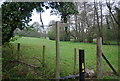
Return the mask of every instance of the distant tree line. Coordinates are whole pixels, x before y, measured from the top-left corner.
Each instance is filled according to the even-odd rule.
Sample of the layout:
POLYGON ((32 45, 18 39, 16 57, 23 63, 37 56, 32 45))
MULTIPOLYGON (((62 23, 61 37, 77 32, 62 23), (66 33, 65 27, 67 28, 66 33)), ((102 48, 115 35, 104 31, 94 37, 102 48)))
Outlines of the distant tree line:
POLYGON ((33 24, 25 29, 21 30, 17 28, 14 32, 14 36, 18 36, 31 37, 36 37, 40 38, 41 37, 45 37, 45 34, 42 27, 41 26, 38 22, 34 22, 33 24))
MULTIPOLYGON (((83 2, 75 2, 74 4, 79 12, 80 13, 76 14, 70 15, 66 17, 67 19, 67 23, 69 24, 67 28, 67 34, 66 32, 66 28, 61 28, 60 35, 61 33, 60 40, 65 41, 69 41, 65 39, 68 39, 69 37, 69 40, 72 39, 76 42, 87 42, 92 43, 93 41, 93 39, 95 39, 99 36, 101 36, 103 39, 103 44, 110 44, 110 41, 116 41, 116 43, 119 39, 119 30, 120 26, 118 22, 119 22, 120 14, 120 1, 116 3, 114 2, 83 2), (108 12, 107 10, 108 8, 108 12)), ((48 37, 53 40, 55 39, 55 28, 56 27, 52 26, 49 31, 48 33, 48 37)), ((53 23, 52 21, 50 24, 53 23)))

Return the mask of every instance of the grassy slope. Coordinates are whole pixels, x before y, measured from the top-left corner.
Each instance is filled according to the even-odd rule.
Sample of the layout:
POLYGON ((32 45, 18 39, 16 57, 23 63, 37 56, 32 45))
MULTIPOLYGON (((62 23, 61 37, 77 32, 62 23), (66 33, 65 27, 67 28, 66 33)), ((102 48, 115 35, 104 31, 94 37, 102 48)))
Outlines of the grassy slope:
MULTIPOLYGON (((73 74, 73 69, 74 48, 77 48, 77 68, 78 66, 78 49, 84 49, 85 51, 85 60, 86 68, 88 68, 96 70, 96 44, 82 43, 65 42, 60 42, 60 48, 61 64, 61 76, 65 76, 73 74)), ((46 62, 54 73, 55 65, 55 56, 56 58, 55 49, 55 41, 47 40, 46 39, 32 38, 26 37, 28 38, 23 37, 18 40, 14 42, 16 43, 19 42, 21 43, 21 49, 20 53, 23 55, 22 60, 23 60, 29 63, 33 63, 39 65, 40 65, 38 61, 35 60, 31 57, 38 56, 41 60, 42 58, 42 46, 45 45, 46 47, 46 62)), ((115 68, 117 71, 118 69, 118 46, 114 45, 103 45, 103 52, 110 62, 115 68)), ((103 70, 104 72, 108 72, 108 71, 110 72, 111 70, 108 65, 107 65, 105 61, 103 61, 103 70)))

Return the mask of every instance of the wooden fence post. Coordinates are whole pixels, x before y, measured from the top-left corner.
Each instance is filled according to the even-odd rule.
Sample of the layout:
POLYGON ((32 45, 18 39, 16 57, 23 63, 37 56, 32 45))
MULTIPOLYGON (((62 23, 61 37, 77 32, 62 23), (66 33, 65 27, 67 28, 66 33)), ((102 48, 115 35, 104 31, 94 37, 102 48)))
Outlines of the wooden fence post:
POLYGON ((20 51, 20 43, 18 43, 18 45, 17 50, 20 51))
POLYGON ((84 75, 85 71, 85 67, 84 58, 84 50, 79 50, 79 81, 85 81, 84 75))
POLYGON ((42 52, 43 57, 42 62, 44 66, 45 63, 45 45, 43 45, 43 54, 42 52))
POLYGON ((98 37, 97 40, 97 77, 98 79, 102 79, 102 37, 98 37))
POLYGON ((59 81, 60 75, 60 53, 59 40, 59 30, 60 24, 58 20, 56 23, 56 79, 59 81))
POLYGON ((76 48, 74 48, 74 74, 76 74, 76 56, 77 52, 76 48))

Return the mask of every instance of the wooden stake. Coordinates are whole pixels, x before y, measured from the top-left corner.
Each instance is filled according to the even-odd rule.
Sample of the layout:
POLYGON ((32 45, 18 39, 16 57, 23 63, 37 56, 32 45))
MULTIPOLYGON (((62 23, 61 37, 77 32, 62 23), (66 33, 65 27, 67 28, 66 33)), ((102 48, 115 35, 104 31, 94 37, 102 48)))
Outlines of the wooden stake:
POLYGON ((97 75, 98 79, 102 79, 102 37, 98 37, 97 40, 97 75))
POLYGON ((30 64, 29 64, 19 60, 14 60, 10 62, 16 62, 20 64, 21 64, 32 67, 33 68, 38 68, 40 67, 30 64))
POLYGON ((59 30, 60 24, 57 20, 56 25, 56 79, 59 81, 60 75, 60 53, 59 40, 59 30))
POLYGON ((45 45, 43 45, 43 56, 42 63, 44 66, 45 62, 45 45))
POLYGON ((119 75, 112 65, 110 63, 103 53, 102 52, 102 56, 107 63, 116 75, 119 76, 119 75))
POLYGON ((76 55, 77 53, 76 48, 74 48, 74 75, 76 72, 76 55))
POLYGON ((20 48, 20 43, 18 43, 18 48, 17 48, 19 52, 20 48))

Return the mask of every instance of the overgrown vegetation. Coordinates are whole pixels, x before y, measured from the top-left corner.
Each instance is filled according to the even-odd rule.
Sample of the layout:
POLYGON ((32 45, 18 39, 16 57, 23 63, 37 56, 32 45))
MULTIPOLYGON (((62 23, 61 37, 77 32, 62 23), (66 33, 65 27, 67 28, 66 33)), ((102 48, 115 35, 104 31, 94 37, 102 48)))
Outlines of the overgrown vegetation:
POLYGON ((15 43, 5 43, 3 47, 2 53, 3 51, 2 61, 3 65, 2 66, 3 70, 2 68, 2 77, 3 81, 5 79, 18 79, 16 80, 20 79, 24 79, 22 80, 29 79, 46 79, 51 77, 55 77, 54 76, 53 72, 51 72, 49 67, 46 62, 46 65, 45 63, 43 68, 43 64, 38 60, 34 59, 34 57, 24 57, 23 52, 26 50, 20 51, 18 51, 15 43), (36 62, 38 63, 37 66, 39 68, 33 68, 35 67, 28 66, 17 61, 18 60, 24 60, 26 59, 30 61, 26 61, 25 60, 26 64, 34 63, 32 64, 36 66, 35 64, 36 62), (30 62, 31 61, 33 62, 30 62))

